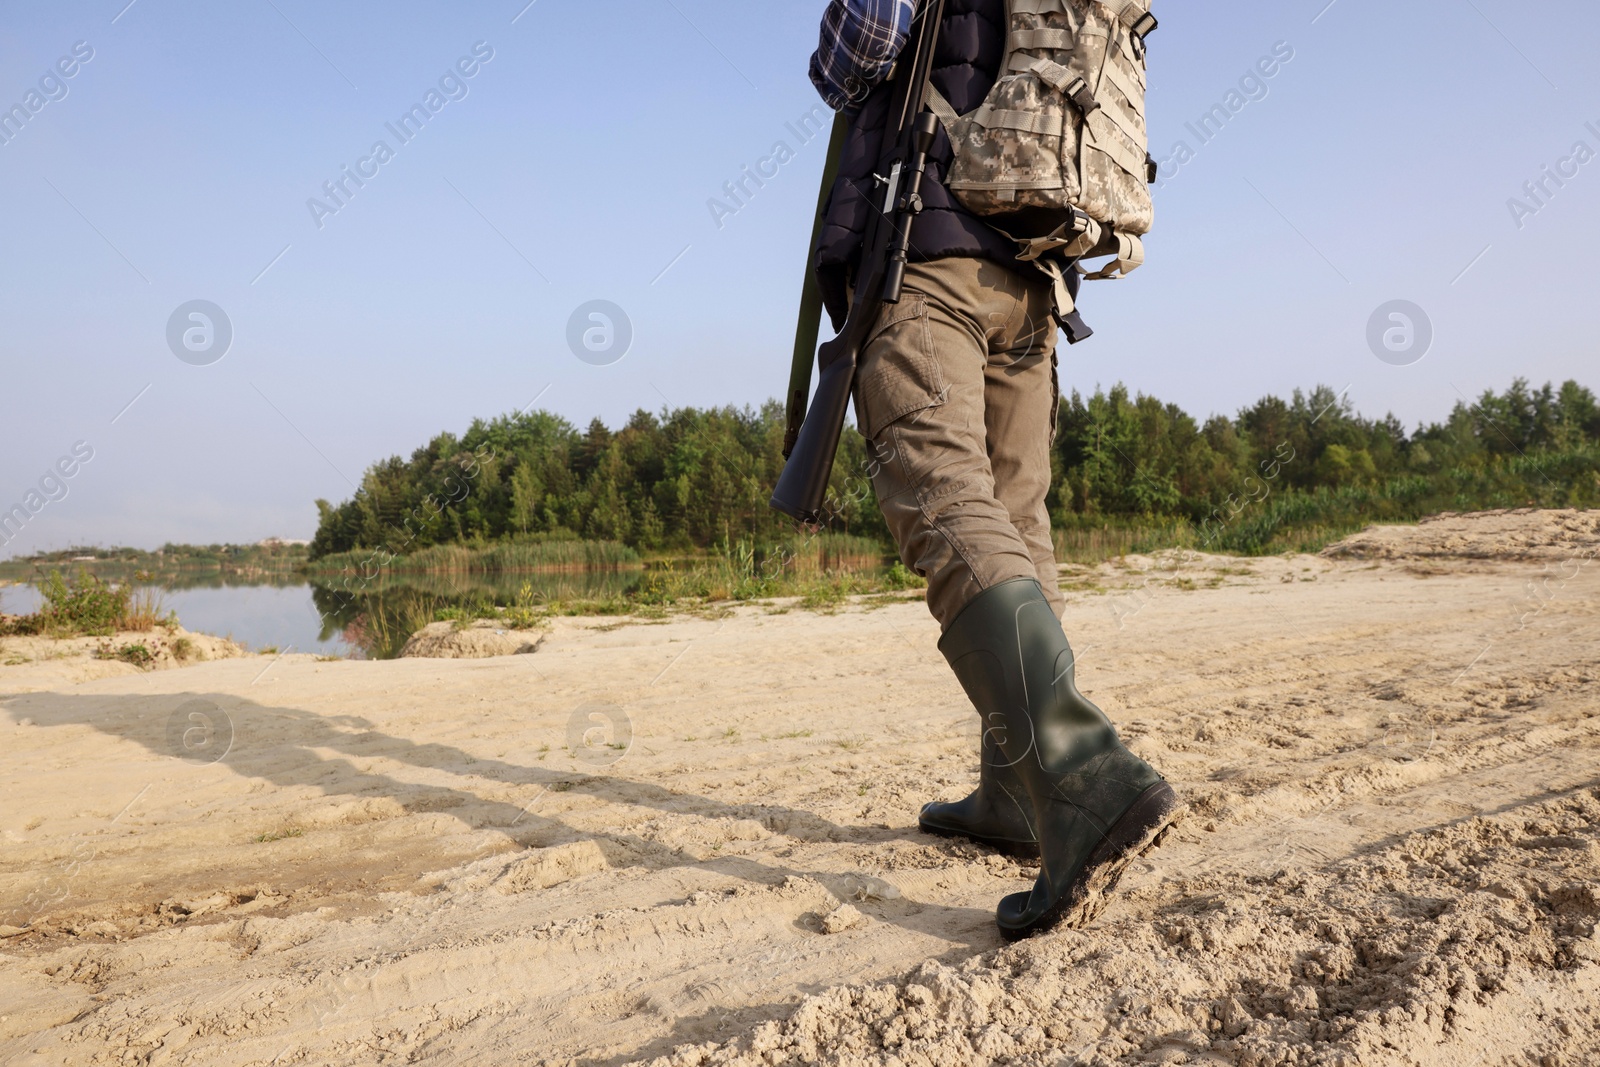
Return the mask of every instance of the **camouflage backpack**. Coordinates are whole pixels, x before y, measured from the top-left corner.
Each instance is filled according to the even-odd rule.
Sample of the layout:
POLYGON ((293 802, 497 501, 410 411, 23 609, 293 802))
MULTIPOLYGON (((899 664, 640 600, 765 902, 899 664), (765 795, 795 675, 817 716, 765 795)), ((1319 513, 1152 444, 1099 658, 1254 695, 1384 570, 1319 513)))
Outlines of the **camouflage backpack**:
POLYGON ((1059 311, 1072 311, 1058 266, 1039 257, 1057 249, 1066 257, 1111 254, 1114 260, 1088 278, 1118 278, 1138 267, 1145 257, 1140 237, 1149 232, 1154 217, 1149 185, 1154 179, 1144 117, 1145 37, 1157 27, 1148 0, 1005 0, 1010 29, 1000 75, 982 106, 962 117, 930 85, 928 105, 947 130, 955 155, 945 183, 963 205, 1019 241, 1022 259, 1035 262, 1055 277, 1059 311))

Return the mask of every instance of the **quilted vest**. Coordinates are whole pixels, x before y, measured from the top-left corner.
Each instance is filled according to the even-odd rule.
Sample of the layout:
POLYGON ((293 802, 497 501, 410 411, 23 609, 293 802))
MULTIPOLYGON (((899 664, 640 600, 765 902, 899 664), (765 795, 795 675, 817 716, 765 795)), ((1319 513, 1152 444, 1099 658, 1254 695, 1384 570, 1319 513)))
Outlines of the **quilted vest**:
MULTIPOLYGON (((877 191, 871 175, 882 154, 892 87, 880 84, 865 100, 849 132, 813 259, 833 326, 839 329, 848 313, 848 273, 859 255, 877 191)), ((1005 0, 947 0, 931 80, 941 96, 960 114, 979 108, 998 78, 1006 50, 1007 16, 1005 0)), ((924 209, 912 225, 910 259, 914 262, 957 256, 984 258, 1015 266, 1018 246, 961 206, 944 183, 954 156, 946 132, 939 129, 922 186, 924 209)))

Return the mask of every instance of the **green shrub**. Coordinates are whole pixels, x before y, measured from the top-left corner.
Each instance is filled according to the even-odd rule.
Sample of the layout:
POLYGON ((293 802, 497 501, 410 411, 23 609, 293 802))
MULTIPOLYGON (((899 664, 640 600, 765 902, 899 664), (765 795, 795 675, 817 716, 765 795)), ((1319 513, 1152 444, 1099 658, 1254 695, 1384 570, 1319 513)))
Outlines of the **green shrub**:
POLYGON ((151 667, 156 659, 156 654, 144 643, 128 643, 113 649, 105 645, 95 653, 96 658, 115 660, 128 663, 142 670, 151 667))
POLYGON ((45 629, 45 620, 40 614, 0 618, 0 637, 11 636, 24 637, 41 635, 45 629))
POLYGON ((102 581, 86 570, 81 570, 73 579, 64 578, 60 571, 51 571, 39 587, 44 604, 40 612, 45 629, 62 636, 82 635, 105 636, 114 632, 128 612, 135 590, 129 585, 114 586, 102 581))
POLYGON ((881 584, 886 590, 897 591, 925 588, 927 584, 925 579, 906 568, 901 561, 896 560, 885 573, 881 584))

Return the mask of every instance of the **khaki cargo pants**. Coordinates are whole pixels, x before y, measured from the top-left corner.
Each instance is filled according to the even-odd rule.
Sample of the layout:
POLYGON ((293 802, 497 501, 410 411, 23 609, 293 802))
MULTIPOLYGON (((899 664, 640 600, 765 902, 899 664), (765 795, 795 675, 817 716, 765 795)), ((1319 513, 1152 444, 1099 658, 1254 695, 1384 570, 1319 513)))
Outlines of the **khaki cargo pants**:
POLYGON ((948 258, 909 266, 901 302, 885 307, 864 350, 857 379, 855 398, 858 426, 868 442, 869 468, 878 500, 905 565, 928 580, 928 608, 945 629, 980 592, 1016 577, 1037 577, 1059 615, 1062 607, 1045 498, 1051 478, 1050 454, 1058 403, 1055 348, 1057 331, 1048 280, 1030 267, 1020 271, 974 258, 948 258))

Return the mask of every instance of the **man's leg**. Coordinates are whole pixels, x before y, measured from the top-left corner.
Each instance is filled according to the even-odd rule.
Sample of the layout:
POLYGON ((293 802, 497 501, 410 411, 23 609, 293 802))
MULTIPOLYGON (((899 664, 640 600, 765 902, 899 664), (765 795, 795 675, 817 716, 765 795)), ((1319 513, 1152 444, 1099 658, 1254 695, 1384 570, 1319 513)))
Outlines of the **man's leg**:
POLYGON ((1025 540, 1006 505, 996 496, 996 476, 991 464, 986 406, 992 333, 998 323, 1002 338, 1010 339, 1009 324, 1026 322, 1031 289, 1048 298, 1045 288, 1022 274, 975 259, 955 258, 910 266, 901 303, 886 308, 863 354, 856 395, 858 422, 868 440, 873 485, 904 564, 929 580, 928 606, 943 628, 982 591, 1013 578, 1037 576, 1036 549, 1025 540))
MULTIPOLYGON (((1056 326, 1047 287, 1030 285, 1007 321, 991 323, 989 334, 991 352, 986 371, 985 410, 988 448, 996 495, 1028 549, 1041 587, 1058 617, 1064 609, 1046 502, 1051 476, 1051 446, 1059 398, 1055 368, 1056 326)), ((1004 269, 997 266, 990 269, 998 274, 1004 269)))
MULTIPOLYGON (((869 442, 875 490, 905 564, 929 580, 928 606, 944 628, 984 590, 1039 573, 1038 554, 1051 552, 1042 496, 1048 485, 1049 385, 1048 343, 1055 331, 1048 314, 1048 290, 1031 276, 976 260, 958 259, 911 266, 902 303, 887 310, 864 354, 858 385, 858 419, 869 442), (1015 442, 1027 436, 1029 424, 1037 427, 1038 449, 1008 447, 994 463, 993 441, 1015 442), (1040 514, 1029 536, 1044 540, 1042 550, 1023 533, 1033 496, 1040 514), (996 483, 1003 474, 1015 503, 997 493, 996 483), (998 416, 989 410, 991 393, 1004 404, 998 416), (1012 371, 1009 390, 991 381, 1012 371), (1037 456, 1044 456, 1044 474, 1037 475, 1037 456)), ((980 744, 980 787, 963 801, 925 805, 918 819, 923 831, 969 837, 1012 853, 1037 853, 1031 799, 1004 765, 994 738, 986 731, 980 744)))
MULTIPOLYGON (((997 911, 998 928, 1008 939, 1089 918, 1131 860, 1159 841, 1174 815, 1177 797, 1155 770, 1121 744, 1110 721, 1075 688, 1074 656, 1038 574, 1049 526, 1033 524, 1026 539, 996 494, 988 397, 991 357, 999 353, 997 398, 1008 397, 1007 364, 1022 378, 1046 363, 1018 334, 1036 329, 1029 321, 1031 280, 1003 268, 969 260, 945 260, 912 269, 902 303, 885 309, 863 359, 857 393, 858 418, 869 441, 874 486, 905 563, 929 579, 928 605, 944 630, 939 646, 984 722, 981 788, 959 805, 935 805, 941 826, 929 826, 929 808, 918 821, 924 828, 1006 843, 1024 835, 1037 843, 1042 869, 1032 891, 1005 897, 997 911)), ((1038 446, 1021 446, 1018 462, 1018 495, 1044 504, 1036 479, 1048 479, 1048 431, 1040 471, 1038 446)), ((996 408, 996 441, 1022 440, 1038 403, 1030 394, 1014 413, 996 408)), ((1025 526, 1034 506, 1022 500, 1025 526)))

